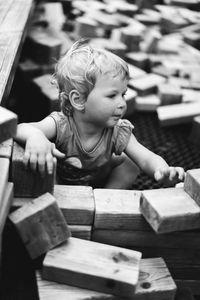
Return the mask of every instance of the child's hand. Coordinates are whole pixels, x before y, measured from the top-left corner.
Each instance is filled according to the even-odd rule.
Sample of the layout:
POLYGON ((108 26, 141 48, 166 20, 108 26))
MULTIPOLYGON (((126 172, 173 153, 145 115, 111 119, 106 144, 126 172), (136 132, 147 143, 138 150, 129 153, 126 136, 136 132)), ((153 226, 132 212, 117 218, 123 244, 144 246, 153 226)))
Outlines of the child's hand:
POLYGON ((44 134, 38 134, 38 133, 30 136, 27 141, 26 144, 25 152, 24 157, 24 163, 27 168, 29 163, 30 163, 30 165, 31 169, 35 171, 38 167, 39 172, 43 175, 45 174, 45 167, 47 167, 47 170, 48 174, 52 174, 53 170, 54 163, 56 163, 56 157, 59 158, 64 158, 65 154, 61 152, 57 149, 55 148, 55 144, 50 142, 46 137, 44 134))
POLYGON ((159 182, 161 182, 169 186, 172 186, 179 182, 184 180, 185 176, 185 172, 183 168, 181 167, 164 167, 166 168, 161 168, 155 171, 154 176, 155 180, 159 182))

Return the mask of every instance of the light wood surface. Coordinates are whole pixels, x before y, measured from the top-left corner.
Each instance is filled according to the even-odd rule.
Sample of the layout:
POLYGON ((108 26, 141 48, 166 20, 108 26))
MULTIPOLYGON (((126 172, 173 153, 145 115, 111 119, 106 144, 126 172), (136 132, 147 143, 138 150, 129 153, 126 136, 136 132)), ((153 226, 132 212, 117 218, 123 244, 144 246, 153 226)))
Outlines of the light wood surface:
MULTIPOLYGON (((176 286, 173 280, 163 259, 161 258, 155 258, 151 259, 142 259, 140 265, 139 281, 136 287, 135 295, 128 299, 133 300, 170 300, 174 299, 175 292, 176 290, 176 286)), ((53 300, 57 299, 62 300, 86 300, 90 299, 101 300, 124 300, 128 298, 119 297, 109 294, 102 293, 80 288, 58 283, 51 281, 43 280, 40 273, 38 271, 37 276, 38 288, 39 292, 40 300, 53 300)))
POLYGON ((131 297, 134 295, 136 286, 138 282, 139 270, 139 265, 141 256, 140 252, 102 244, 70 237, 67 242, 49 251, 46 256, 43 263, 43 278, 51 281, 55 281, 88 289, 119 295, 126 297, 131 297))
POLYGON ((197 228, 200 228, 200 208, 194 200, 185 192, 183 188, 167 188, 163 189, 158 189, 142 191, 142 195, 140 203, 140 210, 142 214, 157 234, 158 233, 163 233, 177 231, 189 230, 197 228))
POLYGON ((184 183, 184 189, 196 202, 200 207, 200 169, 191 169, 186 172, 186 177, 184 183))
POLYGON ((4 108, 0 106, 0 143, 5 141, 10 138, 14 137, 16 133, 17 123, 17 115, 9 110, 4 108))

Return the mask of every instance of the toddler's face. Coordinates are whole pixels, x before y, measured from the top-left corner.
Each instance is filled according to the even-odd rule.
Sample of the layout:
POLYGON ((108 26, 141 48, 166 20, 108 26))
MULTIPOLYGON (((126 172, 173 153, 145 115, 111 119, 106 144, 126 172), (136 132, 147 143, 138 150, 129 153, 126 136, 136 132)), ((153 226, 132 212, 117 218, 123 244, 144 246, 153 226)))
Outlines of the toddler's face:
POLYGON ((86 119, 97 126, 102 127, 113 127, 117 123, 120 118, 122 118, 126 110, 127 105, 126 104, 125 95, 127 88, 128 80, 125 80, 120 77, 114 77, 111 75, 101 75, 97 80, 95 85, 93 89, 88 96, 87 100, 85 103, 85 115, 86 119))

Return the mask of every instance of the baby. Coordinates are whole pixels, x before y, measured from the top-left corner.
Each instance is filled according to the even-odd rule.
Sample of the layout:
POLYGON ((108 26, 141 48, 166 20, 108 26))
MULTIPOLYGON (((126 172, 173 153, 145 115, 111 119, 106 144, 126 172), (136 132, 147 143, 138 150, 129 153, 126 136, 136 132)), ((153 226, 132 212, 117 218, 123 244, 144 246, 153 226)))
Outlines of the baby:
POLYGON ((125 97, 129 76, 129 72, 126 62, 114 54, 105 50, 93 48, 84 39, 74 43, 68 52, 57 63, 55 75, 61 101, 61 112, 54 112, 39 122, 18 124, 16 140, 25 144, 24 163, 34 170, 38 169, 43 175, 46 169, 51 174, 54 162, 57 158, 57 179, 59 184, 82 185, 89 185, 93 187, 98 187, 124 189, 130 189, 141 170, 159 182, 163 182, 168 186, 184 180, 185 173, 182 167, 169 166, 165 160, 140 144, 132 132, 133 126, 129 121, 123 118, 127 108, 125 97))

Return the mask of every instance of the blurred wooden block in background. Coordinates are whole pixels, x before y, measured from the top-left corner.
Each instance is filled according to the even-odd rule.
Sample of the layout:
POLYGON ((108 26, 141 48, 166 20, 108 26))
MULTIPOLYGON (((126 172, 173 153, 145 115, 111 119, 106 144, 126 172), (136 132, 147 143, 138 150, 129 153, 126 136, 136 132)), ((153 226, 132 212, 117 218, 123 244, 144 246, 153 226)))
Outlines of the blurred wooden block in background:
POLYGON ((189 194, 192 199, 200 206, 200 169, 190 169, 192 170, 187 170, 186 175, 186 177, 184 183, 184 188, 185 192, 189 194))
POLYGON ((125 98, 127 106, 127 109, 125 115, 126 117, 130 116, 134 113, 135 109, 135 101, 137 96, 137 92, 130 88, 129 87, 126 93, 125 98))
POLYGON ((129 86, 135 90, 137 91, 139 96, 145 96, 149 94, 156 93, 157 93, 157 89, 160 84, 165 82, 166 80, 166 78, 162 77, 162 76, 151 73, 148 74, 142 77, 134 79, 131 79, 129 82, 129 86))
POLYGON ((95 205, 96 208, 95 213, 94 228, 99 229, 112 229, 119 230, 123 229, 132 230, 151 230, 148 224, 143 217, 140 212, 139 207, 141 192, 132 190, 98 189, 94 189, 94 193, 95 205))
POLYGON ((32 171, 29 166, 27 170, 23 162, 24 150, 24 148, 15 142, 14 143, 13 152, 12 156, 11 173, 11 180, 14 184, 14 196, 17 197, 36 197, 47 192, 53 193, 55 177, 56 168, 55 164, 54 167, 53 174, 47 174, 47 170, 44 177, 43 178, 39 171, 32 171))
POLYGON ((5 192, 7 185, 9 173, 9 170, 10 162, 8 158, 0 158, 0 204, 2 200, 3 202, 5 192))
POLYGON ((139 274, 139 266, 141 257, 141 253, 136 251, 111 246, 70 237, 67 242, 49 251, 44 259, 43 263, 42 278, 48 280, 73 285, 84 288, 126 297, 134 297, 136 286, 138 282, 139 274))
MULTIPOLYGON (((134 298, 136 300, 144 300, 148 298, 148 300, 173 300, 176 292, 176 286, 163 259, 161 258, 154 258, 152 259, 141 259, 139 275, 139 281, 136 287, 134 298)), ((43 280, 38 271, 37 275, 37 279, 39 294, 41 300, 55 300, 56 297, 60 300, 64 300, 68 299, 73 300, 103 299, 110 300, 126 300, 127 298, 120 297, 109 294, 105 294, 98 292, 58 283, 51 281, 43 280)))
POLYGON ((60 104, 61 106, 61 102, 59 98, 59 92, 57 88, 52 82, 52 75, 50 74, 44 74, 44 75, 34 78, 32 81, 36 88, 39 88, 40 96, 43 101, 48 108, 49 113, 53 112, 54 111, 60 111, 61 109, 60 104))
POLYGON ((161 101, 161 105, 167 105, 181 103, 182 101, 182 96, 183 98, 182 92, 180 87, 170 84, 165 83, 167 84, 162 84, 158 86, 158 95, 161 101))
POLYGON ((10 159, 12 155, 13 141, 13 139, 11 138, 1 143, 0 144, 0 157, 10 158, 8 159, 10 159))
POLYGON ((46 193, 41 196, 24 205, 20 208, 10 214, 9 217, 10 219, 16 227, 23 242, 31 258, 35 258, 45 253, 54 247, 67 240, 70 236, 70 232, 66 222, 58 205, 54 197, 50 193, 46 193))
POLYGON ((95 206, 94 203, 93 189, 89 186, 81 186, 59 185, 56 184, 54 188, 54 195, 61 210, 68 224, 73 225, 89 225, 93 224, 95 206))
POLYGON ((192 198, 185 192, 183 188, 167 188, 163 189, 159 189, 142 191, 142 194, 140 202, 140 210, 142 214, 157 234, 158 233, 164 233, 168 232, 188 230, 198 228, 200 228, 200 208, 192 198))
POLYGON ((195 102, 193 103, 185 103, 177 104, 162 106, 158 107, 157 110, 158 118, 161 125, 162 126, 169 126, 177 124, 187 123, 192 121, 194 117, 200 114, 200 103, 195 102))
POLYGON ((149 60, 148 58, 148 54, 141 52, 128 52, 125 57, 127 62, 145 71, 147 70, 149 60))
POLYGON ((0 143, 10 138, 14 137, 16 133, 17 123, 17 115, 9 110, 1 106, 0 109, 0 143))
POLYGON ((140 97, 136 97, 135 102, 135 110, 140 111, 156 111, 157 109, 157 107, 159 107, 161 102, 159 98, 156 94, 151 94, 146 96, 140 97))

